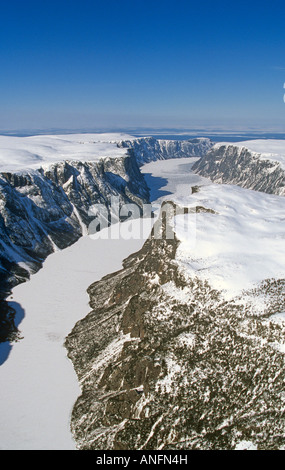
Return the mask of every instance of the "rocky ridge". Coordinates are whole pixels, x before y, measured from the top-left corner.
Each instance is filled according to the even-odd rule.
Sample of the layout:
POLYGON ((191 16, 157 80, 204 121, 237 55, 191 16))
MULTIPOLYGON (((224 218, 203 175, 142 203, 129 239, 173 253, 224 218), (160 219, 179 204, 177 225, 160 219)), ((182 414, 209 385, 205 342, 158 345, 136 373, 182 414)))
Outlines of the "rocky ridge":
POLYGON ((173 158, 196 157, 202 157, 210 150, 213 144, 209 138, 198 138, 187 140, 166 140, 156 139, 153 137, 143 137, 130 140, 123 140, 118 143, 118 147, 123 148, 129 148, 133 150, 136 159, 139 165, 153 161, 173 158))
POLYGON ((272 194, 285 195, 285 173, 284 168, 280 162, 267 158, 256 152, 254 152, 245 147, 241 147, 230 144, 215 144, 208 153, 193 165, 193 172, 205 177, 209 178, 216 183, 235 184, 245 188, 272 194))
POLYGON ((40 267, 44 259, 51 253, 57 249, 62 249, 76 241, 87 228, 93 217, 88 213, 93 204, 103 204, 109 209, 112 195, 119 197, 121 204, 133 202, 142 207, 143 203, 148 201, 148 189, 140 173, 133 155, 128 155, 115 159, 105 158, 97 162, 59 162, 45 169, 22 174, 0 173, 0 230, 1 234, 0 249, 1 286, 6 285, 10 288, 28 277, 40 267))
POLYGON ((221 293, 196 277, 189 277, 175 257, 179 242, 174 235, 172 239, 158 239, 151 236, 140 251, 125 260, 123 269, 102 279, 89 287, 91 313, 75 325, 65 344, 78 376, 82 392, 74 407, 71 422, 72 433, 79 449, 141 449, 233 449, 238 448, 279 449, 285 446, 284 423, 284 324, 277 315, 285 309, 285 280, 266 280, 255 290, 249 291, 244 296, 225 301, 221 293), (266 307, 261 313, 255 298, 261 295, 266 307))
MULTIPOLYGON (((133 449, 138 450, 163 449, 201 449, 205 450, 261 449, 284 449, 284 360, 285 342, 284 337, 285 279, 264 279, 258 286, 226 301, 223 294, 198 276, 190 275, 176 256, 180 243, 176 236, 169 240, 150 237, 140 251, 125 260, 123 269, 90 286, 89 290, 91 311, 87 317, 76 324, 66 341, 66 346, 78 376, 82 392, 74 407, 71 422, 71 430, 79 449, 133 449)), ((248 150, 229 145, 217 146, 195 164, 197 172, 218 182, 230 183, 269 193, 283 194, 284 180, 281 167, 275 162, 263 160, 248 150)), ((198 207, 195 210, 214 213, 212 208, 198 207)), ((200 190, 195 186, 192 193, 200 190)))
POLYGON ((0 341, 14 338, 16 329, 13 320, 13 312, 8 307, 4 300, 10 290, 16 285, 29 279, 30 275, 39 270, 48 255, 59 249, 63 249, 78 240, 83 234, 87 233, 89 224, 94 218, 90 209, 95 204, 103 204, 107 209, 110 217, 111 197, 117 197, 120 205, 126 203, 134 203, 142 208, 143 204, 148 202, 149 196, 148 189, 137 165, 135 158, 131 154, 127 154, 123 157, 102 159, 96 162, 63 161, 35 171, 17 174, 9 173, 0 173, 0 296, 2 300, 0 308, 0 328, 1 332, 0 341))

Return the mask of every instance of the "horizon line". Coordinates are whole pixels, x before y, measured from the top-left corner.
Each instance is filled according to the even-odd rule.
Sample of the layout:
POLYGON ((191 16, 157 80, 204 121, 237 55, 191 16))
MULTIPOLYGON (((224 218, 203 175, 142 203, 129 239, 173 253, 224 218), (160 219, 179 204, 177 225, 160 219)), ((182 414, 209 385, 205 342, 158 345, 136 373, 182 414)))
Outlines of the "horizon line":
POLYGON ((0 129, 0 135, 5 136, 10 136, 21 137, 37 135, 46 135, 51 134, 55 135, 66 134, 75 134, 79 133, 83 134, 92 133, 96 134, 109 133, 124 133, 132 135, 132 133, 137 134, 145 133, 153 134, 166 135, 171 134, 179 136, 187 135, 208 134, 216 135, 225 134, 231 135, 250 134, 276 134, 285 135, 285 129, 275 128, 271 127, 267 128, 242 127, 238 128, 224 127, 212 127, 208 126, 200 127, 160 127, 156 126, 150 127, 143 126, 137 127, 130 127, 128 126, 120 128, 108 127, 85 127, 80 128, 60 127, 33 128, 0 129))

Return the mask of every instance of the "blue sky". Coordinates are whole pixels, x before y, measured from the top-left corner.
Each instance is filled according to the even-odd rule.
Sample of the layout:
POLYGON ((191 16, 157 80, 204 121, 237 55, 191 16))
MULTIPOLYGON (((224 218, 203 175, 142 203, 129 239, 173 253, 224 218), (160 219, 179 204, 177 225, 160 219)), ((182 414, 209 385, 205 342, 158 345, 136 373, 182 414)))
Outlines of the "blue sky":
POLYGON ((0 129, 55 128, 117 128, 140 127, 211 127, 280 129, 285 131, 285 104, 283 100, 285 76, 285 3, 277 0, 264 2, 194 1, 180 0, 172 1, 138 0, 128 1, 86 0, 52 1, 1 1, 0 20, 0 94, 0 129))

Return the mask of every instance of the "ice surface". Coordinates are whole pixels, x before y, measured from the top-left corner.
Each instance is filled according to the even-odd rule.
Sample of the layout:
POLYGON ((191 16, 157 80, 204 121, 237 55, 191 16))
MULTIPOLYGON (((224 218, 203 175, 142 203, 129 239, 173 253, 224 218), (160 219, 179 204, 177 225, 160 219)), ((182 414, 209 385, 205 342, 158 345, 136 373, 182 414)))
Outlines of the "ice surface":
MULTIPOLYGON (((24 310, 24 318, 19 326, 23 339, 14 345, 7 360, 0 368, 0 423, 0 449, 7 450, 29 449, 31 450, 76 449, 69 429, 70 417, 73 405, 80 393, 78 382, 72 364, 68 359, 63 345, 65 337, 69 334, 75 323, 90 311, 88 304, 89 300, 86 290, 89 285, 109 273, 121 269, 123 259, 141 248, 144 240, 104 239, 94 239, 87 236, 82 238, 74 245, 62 251, 58 251, 47 258, 42 269, 27 282, 14 288, 11 300, 12 305, 24 310)), ((2 343, 1 348, 6 348, 8 344, 2 343)))

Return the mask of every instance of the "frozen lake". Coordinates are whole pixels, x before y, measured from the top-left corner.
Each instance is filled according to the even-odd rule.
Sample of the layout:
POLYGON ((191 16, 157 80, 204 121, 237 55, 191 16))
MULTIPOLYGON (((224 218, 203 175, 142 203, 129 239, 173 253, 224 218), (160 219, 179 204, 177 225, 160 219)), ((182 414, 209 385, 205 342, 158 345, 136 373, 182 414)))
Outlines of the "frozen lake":
POLYGON ((89 285, 108 273, 121 269, 123 259, 140 248, 143 240, 93 240, 88 236, 81 239, 74 245, 64 250, 50 255, 39 272, 31 277, 30 281, 15 288, 13 292, 13 305, 24 310, 24 318, 19 326, 23 339, 14 345, 7 360, 0 367, 1 386, 0 391, 0 449, 71 449, 75 448, 69 429, 69 423, 72 406, 80 392, 73 366, 67 357, 63 344, 65 338, 77 321, 89 312, 89 300, 86 290, 89 285))

